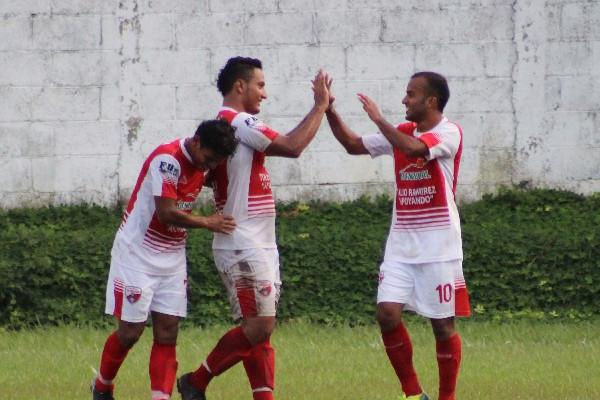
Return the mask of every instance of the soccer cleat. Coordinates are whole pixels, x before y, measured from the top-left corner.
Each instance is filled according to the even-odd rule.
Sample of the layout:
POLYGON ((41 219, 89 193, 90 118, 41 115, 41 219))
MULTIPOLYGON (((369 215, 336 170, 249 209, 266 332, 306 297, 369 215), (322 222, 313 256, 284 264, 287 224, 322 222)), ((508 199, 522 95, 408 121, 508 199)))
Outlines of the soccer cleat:
POLYGON ((201 391, 192 386, 190 379, 192 373, 188 373, 181 376, 177 381, 177 388, 179 393, 181 394, 182 400, 206 400, 205 394, 201 391))
POLYGON ((407 397, 404 393, 402 399, 403 400, 429 400, 429 398, 426 393, 421 393, 421 394, 409 396, 407 397))
POLYGON ((96 390, 95 385, 95 379, 94 379, 91 384, 90 389, 92 393, 92 400, 115 400, 112 393, 110 392, 103 392, 96 390))

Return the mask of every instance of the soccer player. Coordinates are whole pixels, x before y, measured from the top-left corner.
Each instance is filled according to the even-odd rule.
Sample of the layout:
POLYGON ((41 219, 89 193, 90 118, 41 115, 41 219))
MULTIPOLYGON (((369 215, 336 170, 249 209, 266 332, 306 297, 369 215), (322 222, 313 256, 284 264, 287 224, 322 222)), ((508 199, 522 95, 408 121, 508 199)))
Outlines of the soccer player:
POLYGON ((145 160, 113 244, 110 269, 106 293, 106 313, 114 315, 118 322, 118 328, 106 339, 97 376, 92 384, 92 399, 97 400, 112 400, 115 377, 128 352, 143 333, 149 313, 151 314, 154 341, 151 352, 149 366, 152 400, 169 399, 175 382, 177 365, 176 346, 179 319, 186 316, 187 306, 186 228, 204 228, 226 236, 234 230, 235 224, 233 217, 225 215, 200 216, 191 214, 193 205, 203 185, 205 172, 235 152, 238 143, 230 124, 221 120, 209 120, 201 123, 192 137, 175 140, 157 147, 145 160))
POLYGON ((275 236, 275 206, 269 175, 264 165, 265 156, 298 157, 315 136, 329 103, 328 75, 320 70, 312 82, 314 105, 301 122, 286 135, 281 135, 254 116, 260 112, 261 102, 267 98, 261 60, 234 56, 219 72, 217 86, 223 97, 223 104, 218 114, 235 128, 240 144, 235 154, 217 168, 212 179, 216 206, 225 213, 230 214, 236 219, 237 227, 230 236, 215 232, 213 244, 214 260, 228 294, 234 319, 242 323, 226 333, 196 371, 182 375, 178 381, 178 388, 184 400, 204 400, 207 386, 212 379, 242 360, 252 389, 254 400, 273 400, 275 356, 270 337, 275 325, 276 309, 280 290, 279 259, 275 236))
POLYGON ((461 339, 455 327, 454 316, 470 316, 469 301, 462 270, 462 248, 459 216, 454 198, 462 147, 462 132, 460 127, 443 116, 443 110, 449 98, 449 90, 445 77, 433 72, 418 72, 410 78, 403 101, 408 122, 395 127, 383 117, 376 103, 365 94, 358 94, 358 98, 370 119, 376 124, 381 133, 359 137, 344 123, 332 104, 326 114, 333 133, 349 154, 389 155, 393 157, 396 186, 392 224, 386 244, 384 259, 380 267, 377 301, 377 317, 387 355, 400 381, 405 398, 417 400, 429 399, 422 389, 413 366, 411 340, 402 320, 402 310, 411 310, 430 319, 436 341, 437 359, 439 371, 439 400, 454 400, 457 379, 461 358, 461 339))

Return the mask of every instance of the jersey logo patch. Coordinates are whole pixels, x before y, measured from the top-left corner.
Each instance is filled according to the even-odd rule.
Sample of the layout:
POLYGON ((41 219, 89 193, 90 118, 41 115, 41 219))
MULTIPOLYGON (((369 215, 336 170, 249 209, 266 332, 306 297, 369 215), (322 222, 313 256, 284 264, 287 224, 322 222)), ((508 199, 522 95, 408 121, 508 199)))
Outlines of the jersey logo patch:
POLYGON ((142 290, 141 288, 133 286, 126 286, 125 289, 125 295, 130 304, 134 304, 135 303, 141 298, 142 290))
POLYGON ((171 176, 178 177, 179 175, 179 168, 178 168, 173 164, 169 163, 165 161, 161 161, 159 165, 159 170, 164 174, 173 175, 171 176))
POLYGON ((265 297, 269 296, 272 290, 272 285, 270 281, 258 281, 257 283, 258 287, 258 291, 261 295, 265 297))

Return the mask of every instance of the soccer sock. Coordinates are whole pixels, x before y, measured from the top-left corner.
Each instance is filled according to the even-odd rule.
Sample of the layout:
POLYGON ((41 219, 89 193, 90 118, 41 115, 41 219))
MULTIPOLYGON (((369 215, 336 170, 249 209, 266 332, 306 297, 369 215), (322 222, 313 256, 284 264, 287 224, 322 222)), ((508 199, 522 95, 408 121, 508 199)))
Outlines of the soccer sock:
POLYGON ((461 359, 461 339, 458 333, 457 333, 445 341, 436 340, 436 347, 437 357, 439 372, 439 400, 455 400, 455 392, 461 359))
POLYGON ((197 390, 205 391, 211 379, 225 371, 234 365, 248 355, 253 347, 243 332, 241 327, 236 327, 223 335, 215 347, 202 364, 190 377, 190 382, 197 390))
POLYGON ((275 367, 275 351, 270 345, 269 339, 264 342, 253 347, 248 357, 243 359, 243 364, 253 392, 253 400, 273 400, 274 379, 275 367))
POLYGON ((383 342, 389 359, 401 383, 403 392, 408 396, 420 394, 422 390, 412 362, 413 349, 410 337, 403 323, 401 321, 393 331, 382 333, 383 342))
POLYGON ((169 399, 175 382, 178 363, 176 357, 176 348, 175 344, 164 344, 154 341, 150 356, 149 371, 152 395, 152 399, 169 399))
POLYGON ((94 385, 98 391, 105 392, 112 392, 114 386, 112 382, 116 376, 119 369, 128 353, 129 349, 122 345, 118 339, 116 332, 113 332, 106 340, 101 358, 99 373, 94 385))

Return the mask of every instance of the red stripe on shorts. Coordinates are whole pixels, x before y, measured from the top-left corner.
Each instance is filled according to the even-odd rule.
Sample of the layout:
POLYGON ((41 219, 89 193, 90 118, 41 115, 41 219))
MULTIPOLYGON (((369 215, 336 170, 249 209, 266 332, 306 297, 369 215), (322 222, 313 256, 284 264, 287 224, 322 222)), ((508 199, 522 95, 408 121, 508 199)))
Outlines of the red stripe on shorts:
POLYGON ((255 293, 254 282, 250 280, 243 278, 235 282, 237 295, 243 319, 244 318, 257 316, 257 306, 256 302, 255 293))
POLYGON ((124 290, 122 282, 118 281, 120 282, 115 281, 114 284, 114 293, 115 303, 113 315, 118 318, 120 319, 122 314, 122 310, 124 294, 124 290))
POLYGON ((471 313, 470 306, 470 301, 468 293, 466 287, 462 286, 464 287, 459 287, 455 288, 455 315, 458 317, 470 317, 471 313))

